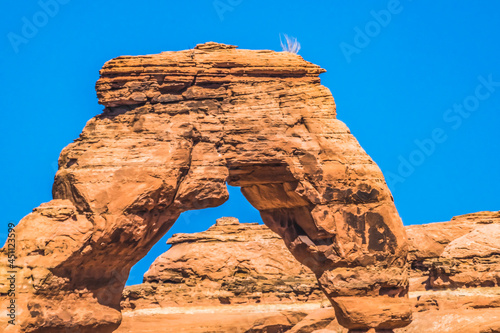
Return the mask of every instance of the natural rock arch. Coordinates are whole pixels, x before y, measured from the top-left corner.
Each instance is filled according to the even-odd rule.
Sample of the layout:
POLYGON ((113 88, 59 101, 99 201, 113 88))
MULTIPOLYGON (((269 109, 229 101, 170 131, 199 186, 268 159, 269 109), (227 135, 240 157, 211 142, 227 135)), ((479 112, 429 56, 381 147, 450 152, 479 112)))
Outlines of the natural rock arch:
POLYGON ((105 64, 96 88, 100 103, 106 107, 103 113, 88 122, 79 138, 62 151, 53 189, 54 200, 35 209, 16 226, 17 246, 19 323, 26 332, 64 332, 68 329, 81 332, 111 332, 120 322, 119 300, 129 271, 167 231, 183 211, 218 206, 228 199, 226 183, 240 187, 247 200, 260 211, 264 222, 283 238, 293 255, 315 273, 323 290, 334 306, 339 322, 352 330, 387 329, 408 325, 411 314, 407 294, 408 287, 405 232, 381 172, 341 121, 337 120, 334 101, 329 90, 320 84, 319 76, 324 70, 291 53, 283 52, 239 50, 230 45, 206 43, 192 50, 131 57, 119 57, 105 64))

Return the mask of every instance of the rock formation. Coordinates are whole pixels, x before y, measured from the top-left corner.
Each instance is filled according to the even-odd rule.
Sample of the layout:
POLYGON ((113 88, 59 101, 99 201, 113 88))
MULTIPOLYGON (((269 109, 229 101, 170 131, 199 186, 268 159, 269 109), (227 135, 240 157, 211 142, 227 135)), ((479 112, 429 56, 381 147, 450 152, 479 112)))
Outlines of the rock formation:
MULTIPOLYGON (((219 317, 226 327, 211 324, 210 332, 267 332, 277 327, 289 333, 303 333, 323 329, 336 333, 341 331, 331 308, 318 308, 327 304, 318 292, 319 288, 311 273, 292 258, 279 237, 265 226, 254 223, 240 223, 234 218, 222 218, 205 232, 175 235, 167 242, 173 246, 166 252, 157 258, 145 275, 143 284, 127 287, 124 292, 122 307, 127 315, 149 310, 169 311, 188 314, 194 306, 205 305, 214 312, 212 318, 219 317), (251 312, 240 313, 240 318, 256 318, 243 324, 241 320, 225 319, 224 311, 243 311, 237 307, 241 306, 251 312), (282 306, 295 311, 296 315, 291 317, 289 312, 273 312, 272 308, 256 317, 261 308, 266 309, 266 305, 282 306), (309 315, 292 326, 290 318, 304 317, 304 312, 309 315)), ((409 241, 411 273, 410 295, 414 308, 413 322, 405 328, 397 329, 397 333, 490 332, 500 332, 500 264, 498 260, 500 237, 497 232, 500 225, 500 212, 481 212, 454 217, 448 222, 433 223, 406 227, 409 241)), ((139 327, 127 318, 124 327, 120 327, 119 332, 140 332, 139 327)), ((193 332, 197 326, 187 314, 182 318, 193 332)), ((172 332, 178 331, 179 327, 173 327, 172 332)))
MULTIPOLYGON (((318 77, 324 70, 294 54, 283 52, 239 50, 233 46, 207 42, 191 50, 152 55, 119 57, 105 63, 96 86, 99 102, 106 107, 102 113, 89 121, 78 139, 62 151, 53 188, 54 200, 37 208, 17 225, 17 326, 8 325, 3 317, 0 327, 7 333, 20 328, 27 332, 110 332, 119 325, 121 293, 130 269, 167 231, 183 211, 218 206, 228 199, 226 183, 239 187, 251 204, 259 210, 266 225, 280 236, 296 259, 313 271, 322 290, 333 304, 340 324, 353 330, 364 331, 375 328, 387 330, 408 325, 412 314, 408 296, 406 235, 381 171, 363 150, 345 125, 336 118, 335 103, 328 89, 322 86, 318 77)), ((8 304, 6 279, 7 269, 4 265, 1 270, 2 306, 8 304)))
POLYGON ((217 223, 206 231, 193 234, 176 234, 166 242, 172 245, 170 249, 156 259, 144 276, 144 284, 126 287, 121 309, 143 309, 148 308, 198 305, 245 304, 263 304, 323 301, 325 298, 319 287, 313 274, 309 269, 297 262, 286 248, 282 239, 268 228, 257 223, 241 223, 235 218, 220 218, 217 223))
POLYGON ((500 212, 480 212, 453 217, 449 222, 410 226, 406 227, 409 240, 409 260, 411 264, 411 290, 442 289, 464 287, 491 287, 500 286, 500 212))

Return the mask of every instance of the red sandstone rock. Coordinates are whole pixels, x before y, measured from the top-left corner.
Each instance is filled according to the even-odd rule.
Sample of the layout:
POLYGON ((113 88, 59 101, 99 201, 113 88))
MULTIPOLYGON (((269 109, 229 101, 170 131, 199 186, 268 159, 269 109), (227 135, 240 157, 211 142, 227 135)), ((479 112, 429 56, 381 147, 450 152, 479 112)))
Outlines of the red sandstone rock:
POLYGON ((454 240, 467 234, 479 226, 492 223, 500 223, 500 212, 478 212, 454 217, 448 222, 433 223, 408 226, 406 227, 409 243, 409 260, 421 260, 431 258, 439 257, 447 245, 454 240))
POLYGON ((445 258, 453 258, 462 259, 476 257, 489 257, 500 254, 500 223, 496 224, 490 224, 478 227, 469 233, 450 242, 445 248, 441 256, 445 258))
POLYGON ((411 325, 405 328, 396 330, 396 333, 482 333, 495 333, 500 332, 500 309, 482 309, 480 310, 450 310, 436 311, 436 310, 417 313, 411 325))
POLYGON ((335 318, 334 311, 330 308, 323 308, 318 310, 314 311, 309 314, 290 329, 287 333, 308 333, 320 330, 329 327, 330 329, 334 328, 333 324, 337 330, 342 327, 335 322, 335 318))
MULTIPOLYGON (((157 311, 138 315, 128 312, 124 312, 122 324, 114 333, 201 333, 225 333, 229 332, 234 333, 245 333, 253 328, 273 328, 273 323, 288 327, 295 322, 304 316, 305 311, 286 311, 287 316, 283 315, 283 311, 269 310, 266 312, 257 311, 243 312, 237 310, 220 312, 213 308, 214 312, 176 313, 163 314, 157 311), (267 323, 268 327, 263 325, 267 323)), ((210 307, 205 307, 204 310, 210 310, 210 307)))
POLYGON ((244 333, 280 333, 288 331, 295 325, 307 316, 307 313, 285 311, 277 315, 260 319, 255 322, 250 329, 244 333))
POLYGON ((315 280, 314 275, 309 269, 297 262, 286 248, 282 239, 267 227, 256 223, 239 223, 236 218, 222 218, 217 220, 217 224, 211 227, 207 231, 193 234, 176 234, 167 241, 173 246, 166 252, 158 257, 145 274, 143 284, 125 288, 122 309, 135 309, 173 306, 230 304, 319 302, 326 300, 315 280))
MULTIPOLYGON (((261 303, 281 305, 297 300, 306 301, 290 291, 276 287, 280 282, 296 276, 302 269, 299 263, 286 259, 283 265, 275 266, 276 271, 263 269, 271 258, 289 258, 288 253, 277 236, 264 226, 253 224, 239 224, 236 219, 224 218, 205 232, 194 234, 178 234, 168 241, 174 247, 157 259, 146 275, 147 282, 138 286, 127 287, 123 304, 126 310, 133 308, 139 310, 157 307, 177 306, 180 312, 188 304, 220 303, 217 297, 222 285, 241 286, 241 280, 231 278, 237 266, 235 262, 246 262, 249 268, 241 277, 250 282, 252 292, 247 291, 240 294, 228 293, 227 303, 255 304, 257 299, 261 303), (226 272, 219 283, 212 284, 204 282, 202 276, 219 271, 226 272), (263 299, 259 276, 269 282, 268 294, 263 299), (214 245, 224 254, 219 254, 216 261, 206 255, 214 245), (171 251, 182 244, 189 246, 189 250, 171 251), (228 253, 232 253, 232 261, 227 261, 228 253), (272 246, 262 246, 271 241, 272 246), (248 255, 255 259, 249 262, 248 255)), ((410 264, 415 267, 422 267, 423 262, 443 262, 447 256, 449 260, 467 260, 472 254, 474 262, 463 262, 464 276, 473 276, 472 272, 481 269, 492 272, 500 267, 494 260, 498 242, 496 213, 482 212, 453 218, 450 222, 407 227, 412 249, 410 264), (427 236, 431 241, 418 243, 427 236), (440 248, 432 253, 429 247, 440 248)), ((454 287, 450 283, 440 286, 440 290, 418 291, 410 294, 416 312, 430 313, 434 317, 434 311, 443 311, 443 321, 436 315, 434 325, 425 324, 425 315, 415 314, 418 320, 407 327, 408 332, 416 332, 424 325, 428 325, 429 333, 440 333, 439 327, 444 327, 451 332, 458 331, 467 326, 471 329, 481 327, 486 331, 494 328, 494 321, 482 322, 483 314, 500 307, 500 288, 477 288, 473 285, 466 289, 445 289, 454 287), (446 322, 450 318, 465 313, 467 324, 446 322)), ((335 332, 341 331, 333 312, 328 308, 314 311, 294 326, 288 333, 310 332, 325 328, 335 332)), ((303 290, 315 290, 316 284, 306 271, 299 274, 303 279, 303 290)), ((411 273, 424 278, 426 286, 437 288, 427 271, 425 275, 416 268, 411 273)), ((376 304, 359 302, 357 308, 363 307, 366 314, 368 308, 380 309, 376 304)), ((297 310, 305 303, 294 303, 297 310)), ((316 301, 309 297, 307 304, 316 301)), ((456 275, 449 278, 457 280, 456 275)))
POLYGON ((455 217, 449 222, 406 227, 409 236, 410 250, 409 258, 412 268, 411 290, 416 290, 467 287, 487 287, 500 286, 500 212, 479 212, 455 217))
MULTIPOLYGON (((250 203, 260 211, 265 223, 284 239, 286 245, 296 258, 315 273, 323 290, 339 313, 339 320, 348 327, 388 329, 408 324, 407 246, 405 232, 381 172, 342 122, 336 119, 335 103, 328 89, 322 86, 318 77, 324 70, 296 55, 285 52, 239 50, 232 46, 208 43, 191 50, 153 55, 115 58, 105 64, 96 88, 100 103, 106 107, 102 114, 90 120, 77 140, 62 151, 53 189, 54 199, 69 201, 63 213, 43 215, 36 211, 22 220, 15 230, 25 244, 38 244, 34 252, 31 245, 18 248, 19 263, 30 262, 20 267, 19 324, 27 332, 55 331, 73 326, 83 332, 110 332, 120 324, 119 306, 122 290, 130 270, 168 230, 183 211, 218 206, 228 199, 226 183, 240 187, 250 203), (65 227, 66 236, 54 239, 54 230, 58 230, 68 209, 76 213, 67 219, 77 222, 75 230, 65 227), (371 309, 368 317, 363 315, 363 308, 347 309, 369 298, 382 306, 383 312, 377 314, 371 309), (40 223, 46 225, 42 230, 35 227, 40 223)), ((4 281, 5 267, 0 269, 4 281)), ((9 301, 3 297, 1 307, 9 301)), ((1 328, 7 327, 3 317, 1 328)))

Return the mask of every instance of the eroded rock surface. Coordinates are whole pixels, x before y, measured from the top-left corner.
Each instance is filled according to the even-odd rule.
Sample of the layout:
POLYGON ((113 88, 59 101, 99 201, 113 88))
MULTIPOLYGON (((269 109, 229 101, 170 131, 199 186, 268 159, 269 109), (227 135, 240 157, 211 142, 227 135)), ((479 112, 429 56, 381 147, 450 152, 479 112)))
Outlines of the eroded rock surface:
POLYGON ((322 301, 326 299, 318 286, 314 275, 309 269, 298 262, 286 248, 282 239, 268 228, 257 223, 239 223, 237 218, 219 218, 216 224, 204 232, 192 234, 176 234, 166 242, 172 245, 170 249, 156 259, 144 276, 144 284, 125 288, 122 309, 133 309, 176 306, 202 305, 239 304, 290 303, 311 301, 313 302, 322 301))
MULTIPOLYGON (((294 54, 283 52, 241 50, 229 45, 206 43, 191 50, 143 56, 122 56, 105 63, 96 86, 99 102, 106 107, 103 113, 90 120, 77 140, 62 151, 53 188, 52 212, 43 215, 38 209, 21 221, 15 230, 23 245, 17 248, 19 277, 19 325, 25 332, 55 332, 73 329, 82 332, 110 332, 119 325, 121 293, 130 269, 167 232, 182 211, 218 206, 228 199, 226 183, 240 187, 251 204, 259 210, 267 226, 281 236, 294 257, 314 272, 323 291, 331 301, 342 324, 352 329, 390 329, 408 325, 411 309, 407 296, 408 287, 405 232, 381 172, 342 122, 336 119, 335 103, 328 89, 321 85, 319 76, 324 70, 294 54), (358 304, 371 304, 365 315, 362 308, 349 309, 358 304), (54 230, 59 230, 62 235, 54 237, 54 230)), ((14 330, 2 317, 1 329, 14 330)), ((1 267, 3 283, 7 269, 1 267)), ((9 301, 3 296, 1 307, 9 301)))
POLYGON ((447 222, 418 225, 406 227, 410 245, 409 258, 411 265, 411 290, 440 289, 467 287, 491 287, 500 286, 500 212, 479 212, 454 217, 451 221, 447 222))
MULTIPOLYGON (((174 235, 168 242, 173 246, 155 261, 145 276, 145 283, 125 288, 123 304, 124 311, 132 314, 149 309, 190 312, 190 306, 205 304, 214 306, 214 316, 222 316, 222 312, 234 305, 248 306, 291 306, 296 311, 305 311, 310 314, 286 332, 311 332, 322 329, 326 332, 348 332, 341 329, 331 308, 319 308, 327 303, 317 294, 318 286, 311 273, 291 258, 281 239, 265 226, 252 223, 238 223, 235 218, 222 218, 204 233, 174 235), (314 304, 318 309, 314 310, 303 308, 314 304), (226 296, 221 303, 220 295, 226 296), (273 258, 280 258, 277 263, 273 258)), ((500 221, 498 212, 480 212, 454 217, 449 222, 433 223, 406 227, 410 244, 411 281, 410 298, 414 307, 413 322, 405 328, 398 329, 397 333, 422 332, 436 333, 447 332, 496 332, 500 307, 500 287, 497 282, 500 263, 496 260, 500 238, 497 232, 500 221), (442 268, 439 284, 434 273, 437 267, 442 268), (459 277, 468 283, 458 283, 459 277)), ((270 313, 245 326, 234 326, 230 331, 239 332, 267 327, 289 324, 283 315, 270 313), (264 322, 271 324, 265 327, 264 322)), ((365 312, 369 304, 361 303, 351 309, 363 308, 365 312)))
POLYGON ((247 333, 277 333, 289 331, 293 327, 299 322, 303 320, 308 314, 304 312, 292 311, 285 311, 275 315, 260 319, 253 323, 251 328, 244 332, 247 333))
POLYGON ((287 333, 308 333, 327 328, 334 329, 338 333, 342 331, 341 327, 335 320, 335 315, 332 313, 331 308, 321 308, 310 313, 289 330, 288 329, 287 333))

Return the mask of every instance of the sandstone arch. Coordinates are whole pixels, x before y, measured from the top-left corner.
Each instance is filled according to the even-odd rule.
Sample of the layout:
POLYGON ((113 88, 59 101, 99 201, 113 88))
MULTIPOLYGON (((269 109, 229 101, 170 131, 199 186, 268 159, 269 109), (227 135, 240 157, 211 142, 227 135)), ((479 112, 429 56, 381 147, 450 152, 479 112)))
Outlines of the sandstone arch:
POLYGON ((54 200, 37 208, 16 226, 19 273, 19 322, 26 332, 63 332, 68 329, 84 332, 111 332, 120 322, 119 299, 130 269, 167 231, 182 211, 217 206, 227 200, 226 182, 240 187, 250 203, 260 211, 265 223, 283 238, 287 246, 296 258, 314 271, 323 290, 334 306, 341 324, 353 330, 365 331, 372 328, 383 330, 408 325, 411 315, 407 297, 406 236, 391 195, 378 167, 362 149, 344 124, 337 119, 334 101, 328 89, 322 86, 318 77, 324 70, 293 54, 280 52, 239 50, 229 45, 206 43, 192 50, 133 57, 119 57, 105 64, 96 88, 100 103, 106 107, 103 113, 88 122, 79 138, 62 151, 53 190, 54 200))

